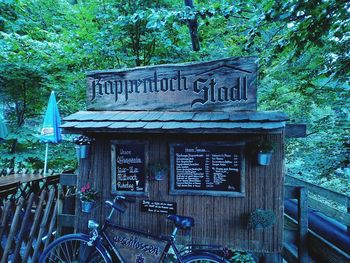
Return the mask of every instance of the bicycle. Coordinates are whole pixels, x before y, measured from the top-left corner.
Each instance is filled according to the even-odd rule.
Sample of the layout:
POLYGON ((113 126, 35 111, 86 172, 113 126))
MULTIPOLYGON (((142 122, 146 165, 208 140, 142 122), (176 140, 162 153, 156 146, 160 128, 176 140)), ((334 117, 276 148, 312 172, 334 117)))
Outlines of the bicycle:
POLYGON ((179 229, 186 230, 190 230, 194 225, 194 219, 190 217, 186 217, 177 215, 168 215, 166 218, 174 223, 174 228, 170 236, 158 236, 119 226, 110 222, 115 210, 123 213, 127 210, 126 202, 136 202, 133 198, 122 196, 116 196, 113 201, 105 201, 105 204, 112 209, 105 220, 101 230, 99 230, 99 224, 89 219, 88 226, 91 235, 83 234, 69 234, 61 237, 52 242, 43 252, 38 263, 49 262, 105 262, 110 263, 114 262, 129 263, 134 263, 163 262, 171 249, 175 255, 177 263, 212 262, 212 263, 227 262, 232 255, 232 251, 224 247, 207 245, 196 245, 192 244, 179 251, 175 243, 175 238, 179 229))

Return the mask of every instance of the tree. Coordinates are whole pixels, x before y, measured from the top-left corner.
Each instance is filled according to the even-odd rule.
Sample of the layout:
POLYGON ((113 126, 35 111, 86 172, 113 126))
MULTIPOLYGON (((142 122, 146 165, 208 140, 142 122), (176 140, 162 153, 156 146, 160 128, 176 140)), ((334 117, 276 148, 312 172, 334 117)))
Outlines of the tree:
MULTIPOLYGON (((0 3, 0 92, 2 100, 6 105, 6 117, 10 120, 11 138, 10 143, 0 146, 8 153, 0 157, 0 163, 11 161, 11 165, 40 167, 44 158, 39 155, 41 147, 34 135, 39 129, 49 93, 53 88, 58 96, 60 109, 63 116, 85 108, 85 71, 92 70, 132 67, 145 65, 216 59, 225 57, 255 55, 259 57, 259 106, 261 110, 270 109, 286 111, 294 122, 307 122, 309 136, 305 139, 289 140, 287 149, 288 165, 293 173, 312 178, 329 176, 349 165, 346 142, 349 135, 349 62, 349 3, 343 0, 277 1, 268 0, 250 1, 224 1, 208 0, 194 1, 194 8, 187 8, 182 0, 135 1, 93 0, 76 1, 54 0, 7 0, 0 3), (201 49, 198 53, 192 50, 188 21, 197 19, 201 49)), ((73 153, 68 159, 57 151, 58 160, 57 167, 63 167, 67 162, 74 166, 73 153)), ((60 145, 69 152, 70 145, 60 145)))

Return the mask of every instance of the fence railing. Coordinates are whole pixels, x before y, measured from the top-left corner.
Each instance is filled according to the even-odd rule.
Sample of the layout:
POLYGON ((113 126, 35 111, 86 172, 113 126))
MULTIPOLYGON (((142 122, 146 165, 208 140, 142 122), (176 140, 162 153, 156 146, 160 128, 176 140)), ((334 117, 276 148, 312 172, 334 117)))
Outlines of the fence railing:
POLYGON ((350 234, 350 196, 345 195, 325 188, 302 180, 291 176, 286 176, 286 183, 292 185, 305 186, 310 194, 308 196, 308 206, 313 209, 317 210, 347 226, 347 229, 350 234), (331 202, 337 204, 334 206, 326 203, 331 202), (316 199, 315 195, 321 198, 316 199), (322 197, 326 201, 322 202, 322 197), (338 207, 344 207, 342 209, 338 207))
MULTIPOLYGON (((297 247, 298 247, 297 252, 297 258, 299 263, 305 263, 309 262, 309 257, 307 247, 308 220, 307 207, 308 209, 308 192, 305 186, 291 186, 285 185, 285 199, 296 199, 298 202, 297 235, 296 233, 297 247)), ((287 253, 283 253, 285 257, 289 258, 287 253)), ((287 252, 289 251, 284 251, 287 252)), ((291 256, 293 255, 288 255, 291 256)))
POLYGON ((57 186, 50 189, 42 189, 39 197, 33 192, 26 201, 22 196, 20 199, 13 198, 6 200, 0 208, 0 240, 4 240, 7 242, 0 242, 0 263, 11 262, 37 262, 41 252, 49 244, 52 239, 56 229, 57 213, 57 186))
MULTIPOLYGON (((0 168, 0 177, 3 176, 5 176, 13 174, 30 174, 39 175, 43 175, 44 171, 44 169, 36 169, 18 168, 0 168)), ((47 171, 47 175, 57 174, 58 173, 53 170, 50 169, 47 171)))

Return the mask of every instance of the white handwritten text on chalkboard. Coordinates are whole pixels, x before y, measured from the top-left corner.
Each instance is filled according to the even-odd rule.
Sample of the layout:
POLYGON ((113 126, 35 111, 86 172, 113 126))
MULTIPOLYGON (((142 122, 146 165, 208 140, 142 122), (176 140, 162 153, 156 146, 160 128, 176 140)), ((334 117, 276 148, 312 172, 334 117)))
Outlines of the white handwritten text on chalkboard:
POLYGON ((203 194, 207 193, 208 194, 216 192, 224 193, 237 192, 242 192, 242 176, 243 172, 242 155, 242 147, 240 146, 215 144, 209 144, 201 143, 201 145, 185 144, 177 144, 171 146, 171 155, 172 169, 171 174, 172 178, 171 187, 173 193, 190 193, 194 194, 199 193, 203 194))

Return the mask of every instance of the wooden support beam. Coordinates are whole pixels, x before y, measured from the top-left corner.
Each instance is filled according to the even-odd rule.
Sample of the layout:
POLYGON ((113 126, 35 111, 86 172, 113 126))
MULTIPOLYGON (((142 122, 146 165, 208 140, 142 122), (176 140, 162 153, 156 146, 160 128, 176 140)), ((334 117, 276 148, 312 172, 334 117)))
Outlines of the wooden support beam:
POLYGON ((303 187, 299 187, 298 214, 298 258, 300 263, 305 263, 309 262, 308 259, 307 243, 308 225, 308 192, 307 188, 303 187))
POLYGON ((307 136, 306 131, 306 124, 286 124, 285 131, 285 136, 288 138, 304 138, 307 136))
POLYGON ((282 255, 281 253, 266 253, 263 258, 262 262, 267 263, 281 263, 283 262, 282 255))
POLYGON ((311 255, 312 255, 315 260, 315 262, 332 262, 337 263, 346 262, 350 262, 350 255, 346 253, 323 238, 315 233, 311 231, 310 231, 307 244, 311 255))
MULTIPOLYGON (((192 44, 192 47, 194 51, 199 51, 200 49, 198 33, 198 22, 196 17, 188 22, 192 44)), ((184 0, 186 6, 191 7, 189 8, 194 8, 193 0, 184 0)))
POLYGON ((284 243, 283 246, 282 255, 284 259, 285 260, 289 263, 299 263, 298 261, 298 257, 296 251, 296 249, 288 243, 284 243))
MULTIPOLYGON (((298 186, 303 186, 307 187, 308 190, 314 193, 323 197, 339 203, 345 206, 348 198, 349 197, 345 195, 325 188, 308 182, 304 181, 292 176, 286 175, 286 181, 289 185, 298 186)), ((285 198, 289 198, 291 197, 287 197, 285 198)))
MULTIPOLYGON (((286 176, 286 183, 293 185, 298 185, 307 187, 308 191, 327 199, 331 200, 345 207, 347 211, 342 211, 326 204, 321 202, 315 198, 309 198, 309 207, 317 210, 323 213, 328 216, 333 218, 346 225, 349 232, 350 232, 350 197, 346 195, 333 191, 311 183, 304 181, 292 176, 286 176)), ((289 186, 285 186, 285 197, 287 198, 296 199, 295 194, 293 191, 293 187, 289 186)))
POLYGON ((45 241, 44 250, 48 246, 51 241, 54 230, 57 224, 57 220, 56 222, 58 211, 58 199, 55 204, 54 211, 54 212, 51 219, 48 231, 46 235, 47 235, 47 237, 45 241))
POLYGON ((325 204, 313 198, 309 198, 309 207, 318 211, 319 211, 328 216, 339 221, 344 224, 347 225, 348 229, 350 226, 350 214, 347 212, 342 211, 325 204))
MULTIPOLYGON (((7 200, 5 204, 4 205, 4 209, 2 212, 0 220, 0 240, 1 240, 3 235, 6 234, 7 230, 7 225, 9 221, 10 216, 9 216, 12 212, 13 207, 14 205, 14 201, 12 200, 7 200)), ((2 249, 0 242, 0 253, 2 249)))
MULTIPOLYGON (((48 223, 51 211, 51 208, 53 204, 56 193, 54 192, 56 191, 55 189, 51 189, 49 193, 49 195, 44 212, 43 216, 41 220, 38 236, 37 235, 36 242, 37 242, 35 248, 34 247, 34 252, 32 256, 32 260, 33 262, 37 262, 39 255, 41 247, 42 238, 43 238, 45 232, 47 232, 46 226, 48 223)), ((54 214, 56 212, 55 210, 54 214)))
POLYGON ((298 187, 297 187, 293 185, 285 185, 284 189, 285 193, 285 199, 297 199, 299 198, 299 194, 298 187))
MULTIPOLYGON (((350 217, 350 197, 347 197, 347 212, 350 217)), ((347 230, 350 236, 350 223, 347 227, 347 230)))
POLYGON ((1 263, 4 263, 9 262, 8 259, 8 257, 10 253, 11 247, 12 247, 14 243, 15 235, 17 231, 19 225, 22 208, 24 203, 24 199, 22 198, 20 198, 15 211, 11 225, 10 231, 7 238, 6 243, 6 244, 3 255, 1 261, 1 263))
POLYGON ((45 188, 41 193, 38 206, 36 207, 33 223, 29 234, 29 238, 26 244, 26 247, 22 262, 28 262, 31 255, 33 249, 32 245, 37 236, 38 230, 40 223, 40 219, 42 214, 44 210, 44 204, 46 201, 46 196, 47 192, 45 188))
POLYGON ((75 174, 60 174, 60 183, 61 185, 70 186, 76 186, 77 182, 77 175, 75 174))
POLYGON ((59 214, 58 217, 58 222, 60 223, 58 223, 60 227, 75 227, 75 220, 76 216, 75 215, 67 214, 59 214))
POLYGON ((26 233, 28 225, 29 220, 31 215, 31 209, 35 198, 35 194, 33 193, 31 193, 29 197, 29 200, 27 201, 24 216, 20 219, 22 220, 21 225, 21 227, 17 236, 17 241, 16 246, 13 257, 13 261, 11 262, 18 263, 22 262, 20 252, 21 252, 22 244, 25 241, 26 237, 26 233))
MULTIPOLYGON (((350 262, 350 255, 341 250, 323 238, 312 231, 309 230, 307 240, 307 248, 309 252, 310 257, 308 258, 308 262, 333 262, 337 263, 344 262, 350 262)), ((292 242, 293 238, 288 238, 288 243, 284 243, 283 252, 284 259, 291 263, 295 263, 299 262, 297 257, 295 248, 292 242)), ((287 223, 288 229, 297 229, 297 222, 293 219, 286 215, 284 215, 285 223, 287 223)), ((297 231, 293 231, 287 230, 290 233, 294 232, 294 235, 297 235, 297 231)), ((286 228, 284 234, 291 235, 286 232, 286 228)))
POLYGON ((307 241, 308 229, 308 188, 301 186, 285 186, 285 198, 298 199, 298 228, 297 232, 298 258, 300 263, 307 263, 308 261, 307 241))

